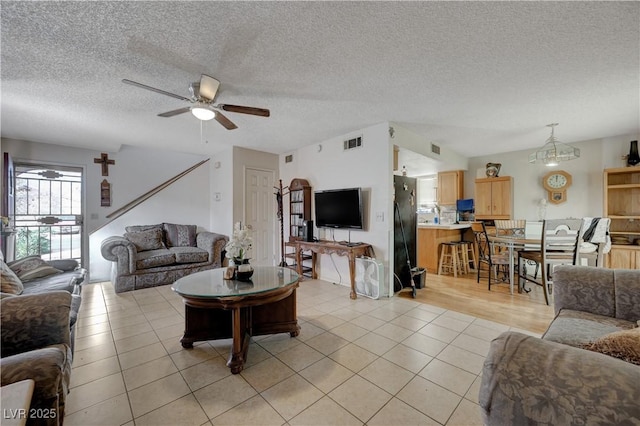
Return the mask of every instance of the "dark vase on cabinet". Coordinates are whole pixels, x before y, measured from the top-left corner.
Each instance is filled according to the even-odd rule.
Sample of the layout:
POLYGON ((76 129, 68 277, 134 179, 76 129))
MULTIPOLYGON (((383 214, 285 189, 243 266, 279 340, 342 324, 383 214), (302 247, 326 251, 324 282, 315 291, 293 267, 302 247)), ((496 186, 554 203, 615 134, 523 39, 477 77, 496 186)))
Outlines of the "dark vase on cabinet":
POLYGON ((629 153, 627 157, 627 165, 630 166, 636 166, 639 162, 640 164, 640 156, 638 150, 638 142, 637 140, 635 141, 631 141, 630 144, 630 149, 629 153))

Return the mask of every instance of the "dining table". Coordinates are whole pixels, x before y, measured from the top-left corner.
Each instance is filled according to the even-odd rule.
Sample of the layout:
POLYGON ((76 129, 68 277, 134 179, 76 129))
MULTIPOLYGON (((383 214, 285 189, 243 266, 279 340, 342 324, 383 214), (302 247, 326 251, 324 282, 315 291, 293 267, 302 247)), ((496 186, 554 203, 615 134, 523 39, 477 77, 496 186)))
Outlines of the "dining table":
MULTIPOLYGON (((499 235, 495 236, 489 235, 488 237, 493 246, 502 246, 507 248, 509 253, 509 280, 510 294, 513 294, 515 269, 514 258, 516 249, 525 249, 539 250, 541 246, 541 238, 532 238, 521 235, 499 235)), ((522 286, 520 286, 520 280, 518 280, 518 293, 522 293, 522 286)))

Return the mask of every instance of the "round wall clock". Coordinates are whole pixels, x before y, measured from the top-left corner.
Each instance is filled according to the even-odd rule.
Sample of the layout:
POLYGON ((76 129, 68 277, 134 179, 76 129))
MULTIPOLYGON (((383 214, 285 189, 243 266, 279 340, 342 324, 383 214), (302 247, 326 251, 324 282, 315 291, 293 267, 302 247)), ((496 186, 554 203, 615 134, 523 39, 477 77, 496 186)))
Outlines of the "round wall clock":
POLYGON ((565 202, 567 199, 566 193, 567 189, 572 183, 572 176, 566 171, 559 170, 547 173, 542 180, 543 186, 548 193, 548 198, 551 203, 558 204, 565 202))

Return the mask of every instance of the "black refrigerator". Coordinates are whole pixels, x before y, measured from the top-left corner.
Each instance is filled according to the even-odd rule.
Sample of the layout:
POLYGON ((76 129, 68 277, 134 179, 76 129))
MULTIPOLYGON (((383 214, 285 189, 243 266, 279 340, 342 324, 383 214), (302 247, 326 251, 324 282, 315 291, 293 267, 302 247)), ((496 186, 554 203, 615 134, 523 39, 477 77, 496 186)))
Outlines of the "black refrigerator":
POLYGON ((411 268, 416 266, 416 262, 417 206, 417 179, 404 176, 400 176, 394 175, 394 291, 399 291, 403 288, 411 286, 412 277, 411 272, 411 268))

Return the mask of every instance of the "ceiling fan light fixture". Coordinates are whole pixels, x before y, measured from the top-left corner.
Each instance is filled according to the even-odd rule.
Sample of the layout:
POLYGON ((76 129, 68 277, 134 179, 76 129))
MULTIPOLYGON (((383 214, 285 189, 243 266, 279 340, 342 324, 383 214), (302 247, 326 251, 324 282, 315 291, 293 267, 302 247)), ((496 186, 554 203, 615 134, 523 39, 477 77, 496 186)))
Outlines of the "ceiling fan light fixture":
POLYGON ((191 108, 191 112, 194 116, 200 120, 205 121, 212 120, 215 116, 215 111, 214 111, 207 107, 200 105, 198 105, 191 108))
POLYGON ((529 163, 542 163, 546 166, 550 167, 557 166, 562 161, 567 161, 579 158, 580 156, 580 151, 579 149, 563 143, 558 140, 554 135, 554 129, 559 123, 553 123, 546 126, 551 128, 551 135, 546 141, 544 146, 536 152, 529 155, 529 163))

